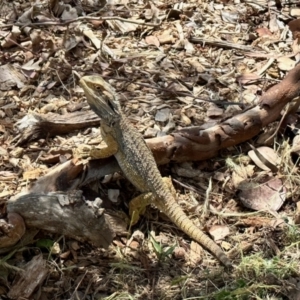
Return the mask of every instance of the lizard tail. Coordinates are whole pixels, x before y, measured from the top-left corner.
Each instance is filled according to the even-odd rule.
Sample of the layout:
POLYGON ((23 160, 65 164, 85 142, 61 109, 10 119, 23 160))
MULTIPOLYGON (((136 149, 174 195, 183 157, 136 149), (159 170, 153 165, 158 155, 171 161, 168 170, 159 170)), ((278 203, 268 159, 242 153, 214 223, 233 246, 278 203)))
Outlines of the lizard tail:
POLYGON ((200 229, 192 222, 177 203, 173 201, 165 201, 164 205, 163 203, 164 208, 159 206, 162 206, 161 202, 156 204, 158 208, 159 208, 164 212, 168 212, 167 215, 170 219, 176 225, 184 232, 192 238, 211 252, 224 266, 228 268, 232 267, 232 263, 219 246, 212 240, 200 229))

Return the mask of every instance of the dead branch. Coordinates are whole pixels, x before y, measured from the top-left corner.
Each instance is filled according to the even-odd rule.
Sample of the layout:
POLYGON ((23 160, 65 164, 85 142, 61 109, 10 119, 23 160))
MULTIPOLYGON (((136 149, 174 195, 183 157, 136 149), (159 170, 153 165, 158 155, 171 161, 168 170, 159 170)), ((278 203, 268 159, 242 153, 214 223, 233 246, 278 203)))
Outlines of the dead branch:
POLYGON ((43 115, 31 114, 26 116, 20 120, 17 124, 17 126, 22 133, 20 138, 17 143, 17 145, 23 145, 24 143, 32 141, 37 139, 49 137, 57 135, 65 134, 73 131, 83 129, 87 127, 96 126, 100 125, 100 120, 98 116, 92 111, 82 111, 78 112, 61 115, 50 113, 43 115))
POLYGON ((33 257, 31 261, 28 262, 24 267, 23 272, 20 272, 20 276, 14 282, 8 294, 9 299, 19 299, 23 298, 26 299, 30 298, 36 287, 42 284, 46 278, 48 273, 47 262, 43 259, 43 255, 40 254, 33 257))
MULTIPOLYGON (((250 139, 259 133, 262 128, 272 122, 279 118, 281 111, 286 104, 293 99, 298 96, 300 88, 299 75, 300 69, 299 65, 292 69, 281 82, 272 87, 262 95, 258 105, 240 114, 225 120, 219 124, 207 129, 202 129, 201 126, 197 127, 189 127, 165 136, 146 140, 146 141, 153 153, 158 164, 165 164, 171 161, 195 161, 204 160, 216 156, 219 150, 241 143, 250 139)), ((37 138, 45 137, 45 133, 52 136, 62 134, 86 127, 94 126, 98 126, 100 121, 98 117, 91 111, 86 111, 60 116, 52 114, 48 116, 38 117, 36 122, 32 126, 24 125, 25 130, 21 138, 18 142, 19 145, 37 138)), ((25 121, 20 121, 21 126, 25 121)))
POLYGON ((233 49, 235 49, 245 51, 254 51, 254 49, 252 46, 248 46, 236 44, 224 41, 219 40, 205 39, 196 37, 193 37, 189 38, 189 41, 193 43, 200 43, 204 45, 206 44, 218 47, 233 49))
POLYGON ((84 186, 90 182, 101 178, 106 175, 111 174, 120 170, 119 166, 117 162, 112 156, 108 158, 99 160, 92 160, 85 164, 81 163, 74 160, 70 160, 56 166, 52 169, 44 176, 38 179, 33 185, 30 189, 30 193, 46 193, 58 191, 70 191, 84 186))
POLYGON ((100 247, 108 247, 114 237, 116 232, 125 231, 126 225, 123 220, 111 214, 103 213, 103 209, 96 206, 88 205, 82 200, 81 191, 73 191, 70 193, 60 193, 36 194, 32 193, 13 197, 7 203, 7 210, 9 214, 12 213, 19 214, 24 220, 27 228, 36 228, 55 233, 63 234, 82 242, 88 242, 100 247))
POLYGON ((7 24, 0 25, 0 28, 12 27, 13 26, 30 27, 51 26, 66 26, 72 23, 74 23, 80 21, 104 21, 117 20, 123 22, 124 22, 145 26, 155 27, 160 25, 161 23, 156 24, 148 22, 149 23, 143 22, 145 21, 132 20, 119 17, 115 16, 109 17, 97 17, 84 16, 64 21, 63 20, 59 21, 49 21, 43 22, 29 23, 25 23, 19 22, 7 24))
POLYGON ((215 126, 202 130, 201 127, 194 127, 186 128, 167 136, 155 138, 146 141, 152 150, 158 164, 163 164, 172 161, 193 161, 204 160, 216 156, 219 150, 247 141, 259 133, 262 128, 279 118, 281 112, 285 105, 299 95, 300 87, 300 65, 297 65, 294 69, 290 71, 282 81, 272 87, 262 95, 257 106, 242 113, 226 120, 215 126))

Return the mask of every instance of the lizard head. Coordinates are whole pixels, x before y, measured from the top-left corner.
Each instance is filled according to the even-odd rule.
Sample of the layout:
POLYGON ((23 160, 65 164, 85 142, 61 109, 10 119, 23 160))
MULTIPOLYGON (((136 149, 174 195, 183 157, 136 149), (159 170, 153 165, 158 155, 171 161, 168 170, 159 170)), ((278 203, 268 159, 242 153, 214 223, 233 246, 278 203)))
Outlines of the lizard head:
POLYGON ((85 76, 81 78, 79 82, 84 91, 85 95, 90 106, 95 113, 100 116, 102 120, 109 124, 114 122, 120 118, 120 113, 121 111, 119 102, 116 97, 115 91, 101 76, 97 75, 93 75, 89 76, 85 76))

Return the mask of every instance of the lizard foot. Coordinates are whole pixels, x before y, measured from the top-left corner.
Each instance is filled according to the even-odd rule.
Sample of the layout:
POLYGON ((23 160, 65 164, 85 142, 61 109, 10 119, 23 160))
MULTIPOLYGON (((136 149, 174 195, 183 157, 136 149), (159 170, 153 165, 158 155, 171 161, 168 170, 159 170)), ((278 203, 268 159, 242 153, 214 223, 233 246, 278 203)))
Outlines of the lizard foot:
POLYGON ((151 192, 147 193, 145 193, 138 196, 131 200, 129 204, 129 213, 131 220, 130 224, 131 226, 136 224, 138 222, 139 218, 140 215, 145 213, 146 207, 147 205, 151 204, 153 196, 151 192))

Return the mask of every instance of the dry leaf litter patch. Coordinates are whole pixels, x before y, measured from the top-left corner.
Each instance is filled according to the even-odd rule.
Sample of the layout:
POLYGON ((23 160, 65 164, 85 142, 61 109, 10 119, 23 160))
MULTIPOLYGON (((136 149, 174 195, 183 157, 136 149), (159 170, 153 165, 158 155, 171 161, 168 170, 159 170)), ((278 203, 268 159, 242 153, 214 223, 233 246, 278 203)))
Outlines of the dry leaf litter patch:
MULTIPOLYGON (((0 179, 1 214, 5 216, 6 200, 26 189, 40 177, 49 173, 51 168, 72 158, 72 149, 82 145, 98 146, 101 142, 98 125, 51 137, 50 129, 29 138, 27 143, 17 143, 36 116, 66 116, 74 112, 88 112, 89 108, 78 85, 78 75, 99 73, 116 88, 121 97, 125 113, 145 138, 164 136, 188 126, 201 126, 207 128, 251 106, 268 87, 280 81, 299 59, 299 47, 297 43, 299 7, 271 2, 191 1, 187 3, 132 1, 64 1, 26 1, 8 2, 0 4, 1 59, 0 74, 0 179)), ((296 110, 285 113, 285 119, 280 123, 271 124, 249 143, 256 147, 254 151, 247 143, 221 151, 216 158, 206 161, 172 163, 161 167, 162 174, 172 176, 180 204, 198 226, 205 229, 231 257, 237 267, 233 272, 226 273, 216 260, 206 251, 185 236, 155 209, 149 208, 137 226, 131 229, 131 233, 116 237, 109 249, 105 250, 64 237, 43 232, 34 232, 24 247, 13 250, 1 257, 0 295, 14 299, 19 297, 51 299, 189 299, 258 299, 270 296, 276 299, 297 299, 299 269, 298 230, 299 216, 297 158, 298 148, 296 110), (273 176, 276 165, 278 174, 273 176)), ((126 204, 137 193, 118 173, 83 187, 85 199, 92 200, 99 196, 108 207, 118 211, 128 212, 126 204)))

